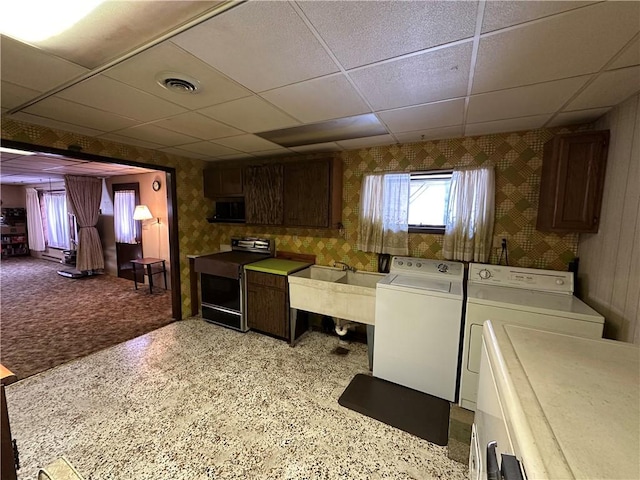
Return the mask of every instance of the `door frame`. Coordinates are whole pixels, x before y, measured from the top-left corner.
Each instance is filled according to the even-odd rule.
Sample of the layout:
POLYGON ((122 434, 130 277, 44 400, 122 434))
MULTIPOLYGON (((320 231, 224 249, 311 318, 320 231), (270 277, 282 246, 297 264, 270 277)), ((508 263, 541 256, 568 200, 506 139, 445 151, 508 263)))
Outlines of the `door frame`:
POLYGON ((69 158, 101 163, 127 165, 161 171, 166 174, 167 194, 167 215, 170 257, 169 262, 171 267, 170 271, 171 281, 172 317, 176 320, 182 320, 181 282, 180 277, 180 264, 178 222, 177 193, 177 177, 175 168, 165 166, 103 156, 70 149, 66 150, 23 142, 3 139, 1 144, 6 147, 38 153, 53 154, 69 158))

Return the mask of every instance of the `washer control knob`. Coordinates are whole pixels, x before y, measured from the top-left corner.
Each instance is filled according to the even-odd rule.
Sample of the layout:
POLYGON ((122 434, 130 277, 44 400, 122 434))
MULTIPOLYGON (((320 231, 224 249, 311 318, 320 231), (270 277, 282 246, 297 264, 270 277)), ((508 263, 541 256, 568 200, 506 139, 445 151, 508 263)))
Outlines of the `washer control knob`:
POLYGON ((444 263, 440 263, 437 267, 438 271, 441 273, 447 273, 448 269, 449 269, 448 265, 444 263))
POLYGON ((554 282, 558 285, 563 285, 565 283, 564 280, 560 279, 558 279, 554 282))
POLYGON ((407 262, 407 266, 411 267, 412 266, 412 262, 407 262))
POLYGON ((402 260, 398 260, 397 263, 399 265, 403 265, 403 261, 402 260))
POLYGON ((486 269, 483 269, 479 271, 479 275, 481 279, 488 279, 491 277, 491 273, 490 271, 486 269))
POLYGON ((421 263, 417 263, 416 266, 418 268, 419 268, 423 265, 421 263))

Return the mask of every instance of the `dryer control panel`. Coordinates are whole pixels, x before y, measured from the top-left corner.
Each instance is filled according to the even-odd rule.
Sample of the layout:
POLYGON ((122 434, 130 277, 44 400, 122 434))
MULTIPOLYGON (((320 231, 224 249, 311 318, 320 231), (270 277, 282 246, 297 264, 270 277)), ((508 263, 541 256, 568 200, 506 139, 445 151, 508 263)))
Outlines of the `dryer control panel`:
POLYGON ((520 288, 538 291, 573 294, 574 288, 574 280, 573 273, 569 272, 513 267, 471 263, 469 266, 469 283, 520 288))
POLYGON ((453 261, 437 260, 412 257, 393 256, 392 263, 390 269, 390 273, 401 273, 414 275, 445 276, 452 280, 457 279, 462 281, 464 274, 464 267, 462 263, 453 261))

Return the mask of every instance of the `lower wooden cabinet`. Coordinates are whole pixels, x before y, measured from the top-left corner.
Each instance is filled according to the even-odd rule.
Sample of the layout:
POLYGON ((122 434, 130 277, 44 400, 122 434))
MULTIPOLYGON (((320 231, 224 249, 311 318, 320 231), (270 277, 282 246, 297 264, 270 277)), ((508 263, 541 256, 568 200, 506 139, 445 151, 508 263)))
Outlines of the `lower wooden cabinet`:
POLYGON ((288 340, 290 335, 288 284, 287 277, 273 274, 246 270, 247 294, 246 304, 247 320, 249 328, 288 340))

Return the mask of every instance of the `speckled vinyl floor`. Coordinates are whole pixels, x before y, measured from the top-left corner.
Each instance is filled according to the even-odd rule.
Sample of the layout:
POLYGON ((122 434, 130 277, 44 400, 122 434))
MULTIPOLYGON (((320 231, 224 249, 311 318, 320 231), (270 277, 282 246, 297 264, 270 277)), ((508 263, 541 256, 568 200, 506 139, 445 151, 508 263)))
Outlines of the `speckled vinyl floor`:
POLYGON ((64 455, 85 479, 176 479, 465 479, 468 472, 465 466, 448 458, 445 449, 342 407, 336 401, 355 374, 367 372, 366 345, 349 344, 350 354, 342 356, 331 354, 339 339, 319 333, 310 333, 293 349, 284 342, 252 332, 243 334, 194 319, 176 322, 148 334, 22 380, 6 388, 12 432, 18 442, 22 463, 19 479, 35 479, 38 468, 64 455))

